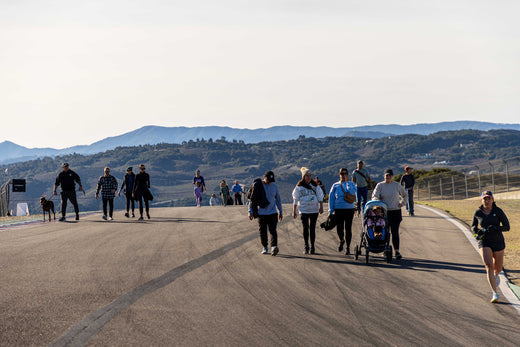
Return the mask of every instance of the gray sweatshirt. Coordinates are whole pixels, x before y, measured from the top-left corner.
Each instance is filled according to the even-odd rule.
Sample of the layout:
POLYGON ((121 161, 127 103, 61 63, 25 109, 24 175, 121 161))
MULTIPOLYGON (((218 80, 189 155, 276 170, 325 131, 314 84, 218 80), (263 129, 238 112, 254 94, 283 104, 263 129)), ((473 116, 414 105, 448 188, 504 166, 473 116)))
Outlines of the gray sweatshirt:
POLYGON ((377 184, 372 194, 372 200, 379 200, 385 202, 388 210, 400 210, 399 203, 403 204, 408 199, 408 195, 406 191, 403 186, 398 183, 393 181, 389 184, 383 181, 377 184))

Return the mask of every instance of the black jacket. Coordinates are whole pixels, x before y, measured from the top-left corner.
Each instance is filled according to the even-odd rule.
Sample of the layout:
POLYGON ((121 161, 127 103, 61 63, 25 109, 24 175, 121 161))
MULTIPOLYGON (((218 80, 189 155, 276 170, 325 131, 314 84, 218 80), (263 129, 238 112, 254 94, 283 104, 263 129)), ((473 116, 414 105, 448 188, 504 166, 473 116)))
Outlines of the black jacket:
POLYGON ((68 171, 63 171, 59 173, 56 179, 55 184, 57 186, 61 186, 62 191, 75 191, 75 182, 77 182, 81 187, 81 181, 79 175, 73 171, 69 169, 68 171))

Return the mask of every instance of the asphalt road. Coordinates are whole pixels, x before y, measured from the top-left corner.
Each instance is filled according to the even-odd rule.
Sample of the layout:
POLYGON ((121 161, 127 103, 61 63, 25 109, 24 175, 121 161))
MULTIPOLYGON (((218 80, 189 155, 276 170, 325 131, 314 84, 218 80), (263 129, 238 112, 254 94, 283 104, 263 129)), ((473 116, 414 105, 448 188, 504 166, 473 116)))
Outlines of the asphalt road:
MULTIPOLYGON (((36 224, 17 228, 0 229, 0 346, 39 345, 145 346, 182 345, 321 345, 334 346, 357 345, 487 345, 517 346, 520 339, 520 315, 510 303, 489 304, 491 294, 480 258, 463 234, 449 222, 429 211, 418 207, 416 217, 405 217, 402 224, 401 237, 403 260, 387 264, 380 255, 371 257, 369 265, 337 252, 337 237, 334 231, 317 231, 317 255, 304 255, 300 220, 289 217, 290 208, 284 205, 287 215, 279 226, 279 253, 276 257, 261 255, 256 221, 248 221, 245 207, 220 207, 152 209, 152 219, 141 222, 123 217, 119 211, 113 221, 103 221, 97 213, 76 222, 36 224)), ((360 219, 355 216, 352 247, 359 242, 360 219)))

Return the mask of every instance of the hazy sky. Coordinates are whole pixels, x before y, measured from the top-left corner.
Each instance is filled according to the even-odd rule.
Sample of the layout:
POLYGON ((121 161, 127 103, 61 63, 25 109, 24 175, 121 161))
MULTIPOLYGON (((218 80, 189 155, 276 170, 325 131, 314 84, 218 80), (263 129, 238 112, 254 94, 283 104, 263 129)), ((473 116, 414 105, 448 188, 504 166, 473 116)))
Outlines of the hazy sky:
POLYGON ((0 0, 0 141, 9 140, 27 147, 66 147, 93 142, 147 125, 176 126, 229 126, 239 128, 262 128, 278 125, 296 125, 341 127, 377 124, 402 124, 462 120, 520 123, 520 1, 432 0, 218 0, 181 1, 169 0, 0 0))

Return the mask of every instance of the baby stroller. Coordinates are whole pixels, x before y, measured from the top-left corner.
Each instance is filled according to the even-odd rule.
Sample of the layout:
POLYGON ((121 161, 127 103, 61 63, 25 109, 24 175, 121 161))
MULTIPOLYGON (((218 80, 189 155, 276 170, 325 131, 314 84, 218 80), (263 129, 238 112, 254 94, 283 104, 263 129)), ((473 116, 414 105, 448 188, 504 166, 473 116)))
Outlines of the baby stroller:
POLYGON ((366 264, 369 264, 369 253, 379 253, 383 252, 387 263, 390 263, 392 259, 392 246, 389 245, 390 239, 390 233, 388 229, 387 210, 387 206, 384 202, 377 200, 369 200, 366 204, 363 210, 363 219, 360 246, 356 245, 354 249, 355 259, 357 260, 361 252, 361 248, 365 247, 366 264))

